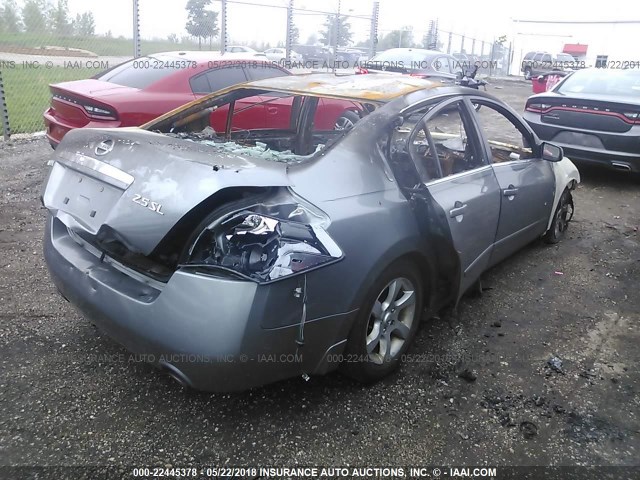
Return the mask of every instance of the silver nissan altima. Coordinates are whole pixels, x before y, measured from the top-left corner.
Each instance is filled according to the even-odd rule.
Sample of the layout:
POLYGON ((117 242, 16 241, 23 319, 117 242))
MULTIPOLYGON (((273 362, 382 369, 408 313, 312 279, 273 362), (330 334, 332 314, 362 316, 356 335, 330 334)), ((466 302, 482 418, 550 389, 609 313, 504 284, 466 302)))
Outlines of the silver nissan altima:
POLYGON ((486 270, 533 240, 560 241, 573 214, 572 191, 580 180, 578 171, 558 146, 540 141, 519 115, 502 102, 485 93, 401 75, 347 75, 312 74, 261 80, 224 89, 165 115, 137 129, 77 129, 67 134, 49 162, 52 166, 42 199, 47 211, 44 253, 53 281, 62 294, 105 333, 165 371, 182 384, 209 391, 237 391, 291 377, 323 374, 339 368, 357 380, 371 383, 397 368, 416 334, 421 318, 459 300, 486 270), (348 105, 350 124, 344 123, 344 106, 348 105))

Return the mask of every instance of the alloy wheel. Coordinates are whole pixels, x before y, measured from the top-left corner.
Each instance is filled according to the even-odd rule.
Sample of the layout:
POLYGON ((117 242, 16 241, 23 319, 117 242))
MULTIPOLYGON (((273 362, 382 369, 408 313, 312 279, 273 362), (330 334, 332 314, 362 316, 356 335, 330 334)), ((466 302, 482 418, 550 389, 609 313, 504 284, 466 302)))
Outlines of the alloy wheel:
POLYGON ((394 279, 385 286, 376 299, 370 314, 365 341, 366 345, 366 351, 370 360, 376 364, 383 364, 395 360, 409 336, 416 314, 416 289, 412 282, 406 278, 402 277, 394 279))

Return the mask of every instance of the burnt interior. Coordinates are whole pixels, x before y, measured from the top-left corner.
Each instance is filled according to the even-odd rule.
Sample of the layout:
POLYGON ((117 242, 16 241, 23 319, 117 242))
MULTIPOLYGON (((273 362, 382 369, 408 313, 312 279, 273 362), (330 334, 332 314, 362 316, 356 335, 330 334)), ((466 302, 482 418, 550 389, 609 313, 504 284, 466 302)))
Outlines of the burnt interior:
POLYGON ((328 147, 344 136, 350 128, 343 129, 338 126, 341 116, 345 116, 353 123, 375 109, 375 105, 346 100, 324 98, 324 102, 333 102, 330 110, 320 97, 309 95, 299 95, 283 92, 252 89, 238 89, 196 104, 170 117, 148 126, 150 130, 180 138, 198 141, 206 141, 210 144, 233 142, 240 146, 255 147, 258 143, 266 145, 266 149, 276 152, 288 152, 300 156, 307 156, 328 147), (267 111, 267 117, 263 122, 253 119, 246 121, 249 115, 256 117, 261 114, 260 109, 267 111), (278 107, 282 109, 275 120, 269 117, 270 112, 277 111, 278 107), (323 126, 318 120, 324 116, 323 126), (326 125, 328 118, 331 126, 326 125))

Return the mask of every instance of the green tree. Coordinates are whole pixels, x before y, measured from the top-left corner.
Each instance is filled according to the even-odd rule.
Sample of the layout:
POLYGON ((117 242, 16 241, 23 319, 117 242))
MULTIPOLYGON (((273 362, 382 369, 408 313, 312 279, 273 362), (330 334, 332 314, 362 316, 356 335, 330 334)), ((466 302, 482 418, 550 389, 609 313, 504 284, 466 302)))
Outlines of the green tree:
POLYGON ((12 33, 19 33, 22 29, 22 24, 17 6, 15 0, 5 0, 0 13, 0 25, 3 32, 12 33))
POLYGON ((213 11, 208 10, 205 8, 211 4, 211 0, 188 0, 186 7, 188 14, 188 20, 186 24, 186 29, 189 34, 198 38, 199 48, 202 48, 202 40, 207 38, 211 39, 218 35, 217 21, 218 13, 213 11))
POLYGON ((68 11, 68 0, 58 0, 56 5, 49 10, 49 25, 52 32, 57 34, 65 36, 73 34, 73 25, 69 18, 68 11))
MULTIPOLYGON (((86 37, 90 37, 95 35, 95 22, 94 17, 92 12, 84 12, 84 13, 76 15, 76 19, 73 23, 73 27, 74 35, 79 36, 86 37)), ((108 31, 106 36, 110 38, 112 35, 111 31, 108 31)))
POLYGON ((44 0, 27 0, 22 9, 22 17, 26 32, 31 33, 42 33, 48 30, 46 23, 48 7, 44 0))
POLYGON ((350 30, 351 26, 346 17, 335 15, 327 15, 324 25, 324 30, 320 32, 320 41, 325 45, 329 46, 337 44, 337 46, 346 46, 351 42, 352 33, 350 30))
POLYGON ((380 38, 377 46, 377 50, 381 51, 392 48, 403 48, 412 47, 414 43, 413 36, 413 30, 409 27, 405 27, 399 30, 394 30, 388 33, 381 38, 380 38))

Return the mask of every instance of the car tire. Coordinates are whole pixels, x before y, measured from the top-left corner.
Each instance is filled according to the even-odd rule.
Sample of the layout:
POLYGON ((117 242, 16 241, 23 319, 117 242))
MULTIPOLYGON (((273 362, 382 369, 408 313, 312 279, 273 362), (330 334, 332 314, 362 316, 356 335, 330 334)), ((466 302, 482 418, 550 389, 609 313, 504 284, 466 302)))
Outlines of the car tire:
POLYGON ((349 335, 341 368, 346 375, 362 383, 369 383, 377 381, 387 376, 397 368, 416 335, 421 319, 424 298, 423 283, 419 272, 415 265, 406 260, 401 260, 387 268, 373 284, 367 294, 349 335))
POLYGON ((531 80, 532 76, 532 73, 530 68, 528 67, 526 67, 524 71, 524 79, 527 80, 531 80))
POLYGON ((351 130, 360 119, 360 116, 356 112, 349 110, 345 110, 341 114, 336 121, 334 126, 334 130, 345 131, 351 130))
POLYGON ((567 189, 565 189, 562 194, 554 215, 553 220, 549 229, 543 237, 544 241, 549 244, 555 244, 561 241, 564 237, 570 221, 573 215, 574 208, 572 196, 571 192, 567 189))

